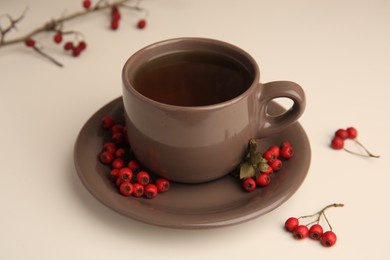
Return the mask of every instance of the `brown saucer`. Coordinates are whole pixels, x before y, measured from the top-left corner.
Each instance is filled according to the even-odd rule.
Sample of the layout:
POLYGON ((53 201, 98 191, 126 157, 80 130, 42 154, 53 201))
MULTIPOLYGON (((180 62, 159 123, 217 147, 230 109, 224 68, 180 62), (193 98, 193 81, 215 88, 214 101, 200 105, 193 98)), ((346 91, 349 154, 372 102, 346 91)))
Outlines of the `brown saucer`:
MULTIPOLYGON (((202 184, 188 184, 172 183, 169 191, 151 200, 141 198, 125 197, 119 194, 113 184, 106 176, 109 169, 97 160, 97 155, 100 151, 103 143, 103 133, 100 127, 100 120, 103 115, 121 115, 124 110, 121 96, 98 110, 85 124, 81 130, 75 144, 74 153, 74 161, 77 172, 82 182, 91 194, 102 203, 115 211, 133 219, 154 225, 184 229, 197 229, 219 227, 236 224, 258 217, 278 207, 290 198, 297 190, 303 182, 307 174, 310 165, 311 155, 310 145, 307 136, 299 123, 295 123, 279 134, 273 137, 262 139, 260 150, 263 151, 270 146, 289 140, 294 147, 294 157, 290 160, 284 162, 282 170, 274 174, 270 185, 264 188, 258 188, 254 191, 249 193, 243 191, 238 181, 229 175, 217 180, 202 184)), ((284 112, 283 108, 275 103, 271 103, 268 108, 270 114, 284 112)))

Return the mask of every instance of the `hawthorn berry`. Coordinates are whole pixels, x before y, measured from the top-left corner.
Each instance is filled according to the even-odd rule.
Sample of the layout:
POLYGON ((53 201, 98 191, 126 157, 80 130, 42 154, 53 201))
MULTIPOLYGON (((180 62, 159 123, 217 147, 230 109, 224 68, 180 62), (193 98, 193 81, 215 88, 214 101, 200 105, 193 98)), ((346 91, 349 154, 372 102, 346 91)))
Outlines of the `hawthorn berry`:
POLYGON ((265 186, 269 185, 269 184, 271 180, 269 175, 264 173, 260 174, 256 179, 256 184, 261 187, 265 187, 265 186))
POLYGON ((123 133, 123 126, 120 124, 116 124, 112 126, 111 129, 111 133, 123 133))
POLYGON ((311 226, 309 230, 309 237, 315 240, 319 240, 321 237, 323 233, 323 229, 321 225, 317 224, 315 224, 311 226))
POLYGON ((76 47, 72 49, 72 56, 74 57, 78 57, 81 53, 82 52, 81 48, 77 47, 76 47))
POLYGON ((123 181, 131 181, 131 180, 133 176, 133 172, 129 168, 125 167, 126 168, 121 168, 119 171, 117 178, 122 180, 123 181))
POLYGON ((137 183, 133 183, 133 186, 134 190, 132 194, 135 197, 140 197, 144 195, 144 186, 141 184, 137 183))
POLYGON ((151 199, 156 197, 158 193, 157 186, 154 184, 148 183, 150 184, 147 184, 144 188, 144 194, 146 198, 151 199))
POLYGON ((243 182, 242 181, 242 186, 244 189, 245 190, 249 192, 253 191, 256 187, 256 181, 252 178, 245 178, 243 182))
POLYGON ((336 136, 332 139, 331 146, 332 148, 338 150, 343 149, 344 145, 344 141, 341 137, 337 136, 336 136))
POLYGON ((276 158, 280 156, 280 147, 276 145, 274 145, 268 148, 268 150, 272 152, 274 153, 272 154, 274 154, 276 158))
POLYGON ((299 221, 298 218, 292 217, 291 217, 287 219, 284 226, 287 231, 292 232, 293 232, 295 228, 299 225, 299 221))
POLYGON ((83 6, 85 9, 89 9, 91 6, 91 1, 89 0, 84 0, 83 2, 83 6))
POLYGON ((273 170, 274 171, 278 171, 282 168, 282 164, 281 160, 277 159, 275 159, 270 165, 273 170))
MULTIPOLYGON (((110 116, 103 116, 101 119, 101 127, 105 129, 108 129, 112 127, 115 123, 114 119, 110 116)), ((74 45, 71 42, 72 46, 74 45)))
POLYGON ((119 7, 115 5, 115 7, 114 5, 111 9, 111 12, 112 20, 118 20, 118 22, 121 18, 121 15, 119 9, 119 7))
POLYGON ((118 148, 115 152, 115 157, 117 158, 121 158, 125 156, 126 154, 126 150, 123 148, 118 148))
POLYGON ((156 184, 158 192, 161 193, 168 191, 170 187, 170 182, 166 179, 160 178, 156 180, 156 184))
POLYGON ((280 151, 280 155, 285 159, 289 159, 293 157, 293 147, 291 146, 283 146, 280 151))
POLYGON ((84 51, 86 49, 87 45, 85 41, 80 41, 78 44, 77 48, 78 48, 82 51, 84 51))
POLYGON ((272 167, 268 165, 267 170, 264 172, 260 172, 263 174, 271 175, 273 172, 273 171, 272 167))
POLYGON ((150 176, 148 172, 144 171, 141 171, 137 173, 136 178, 136 179, 139 184, 146 185, 150 182, 150 176))
POLYGON ((117 180, 119 172, 119 169, 112 169, 109 173, 108 177, 111 181, 115 182, 117 180))
POLYGON ((113 30, 117 30, 119 26, 119 20, 112 20, 111 23, 111 29, 113 30))
POLYGON ((115 153, 117 149, 116 145, 112 142, 106 142, 108 143, 104 143, 103 147, 103 151, 113 153, 111 154, 115 154, 115 153))
POLYGON ((286 147, 292 147, 292 145, 289 141, 285 141, 281 144, 281 148, 286 147))
POLYGON ((121 144, 124 140, 124 135, 121 133, 113 133, 112 137, 112 141, 116 144, 121 144))
POLYGON ((106 152, 102 152, 99 156, 100 161, 104 164, 109 164, 113 162, 115 157, 114 156, 111 152, 104 151, 106 152))
POLYGON ((357 137, 358 133, 356 129, 357 128, 352 127, 348 127, 346 131, 347 131, 348 135, 349 138, 354 139, 357 137))
POLYGON ((117 158, 113 160, 111 164, 111 167, 114 169, 120 169, 124 167, 125 165, 124 161, 122 160, 124 159, 118 158, 117 158))
POLYGON ((120 184, 119 189, 120 193, 125 196, 130 196, 133 192, 134 188, 133 187, 133 183, 132 185, 129 181, 125 181, 120 184))
POLYGON ((307 226, 305 225, 299 225, 293 230, 293 234, 294 238, 298 239, 302 239, 307 237, 309 233, 309 230, 307 226))
POLYGON ((31 39, 27 39, 25 42, 26 46, 31 47, 35 47, 36 43, 35 40, 34 40, 30 38, 31 39))
POLYGON ((53 38, 53 41, 58 44, 61 43, 63 38, 61 33, 59 32, 55 34, 53 38))
POLYGON ((347 130, 343 129, 339 129, 335 132, 335 136, 337 136, 344 140, 350 137, 349 136, 349 135, 347 130))
POLYGON ((64 50, 68 51, 66 50, 72 50, 74 47, 73 43, 69 41, 65 43, 64 46, 64 50))
POLYGON ((275 152, 271 150, 268 150, 264 152, 263 157, 265 159, 266 159, 268 164, 272 164, 278 157, 275 152))
POLYGON ((320 239, 322 245, 326 247, 330 247, 334 245, 336 243, 337 239, 337 238, 336 234, 332 231, 328 231, 324 233, 323 233, 320 239))
POLYGON ((139 29, 144 29, 146 26, 146 20, 144 19, 142 19, 138 21, 137 26, 139 29))
POLYGON ((134 173, 134 171, 138 171, 140 169, 140 165, 137 160, 130 160, 128 163, 128 168, 130 168, 134 173))

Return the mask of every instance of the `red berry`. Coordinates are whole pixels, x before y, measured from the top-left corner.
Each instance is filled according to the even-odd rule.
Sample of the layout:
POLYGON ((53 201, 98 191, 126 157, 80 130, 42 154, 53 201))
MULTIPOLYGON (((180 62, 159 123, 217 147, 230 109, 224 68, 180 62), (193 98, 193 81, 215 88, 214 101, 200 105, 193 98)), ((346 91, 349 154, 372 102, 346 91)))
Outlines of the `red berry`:
POLYGON ((31 39, 27 39, 25 42, 26 46, 31 47, 35 47, 36 42, 34 41, 36 40, 31 39))
POLYGON ((119 173, 119 169, 112 169, 109 174, 108 176, 111 181, 115 182, 117 179, 119 173))
POLYGON ((146 27, 146 20, 144 19, 142 19, 138 21, 137 26, 139 29, 142 29, 146 27))
POLYGON ((123 148, 118 148, 115 152, 115 157, 117 158, 121 158, 125 156, 126 154, 126 150, 123 148))
POLYGON ((337 136, 344 140, 348 138, 349 136, 348 131, 344 129, 339 129, 335 132, 335 136, 337 136))
POLYGON ((129 167, 132 171, 136 171, 140 169, 140 165, 139 165, 138 161, 134 160, 130 160, 128 164, 128 169, 129 167))
POLYGON ((291 217, 287 219, 285 223, 285 229, 290 232, 293 232, 295 228, 299 225, 299 221, 298 218, 292 217, 291 217))
POLYGON ((118 29, 119 25, 119 20, 115 19, 114 18, 111 22, 111 29, 116 30, 118 29))
POLYGON ((109 164, 113 162, 114 158, 115 158, 113 154, 109 152, 102 152, 99 157, 100 161, 104 164, 109 164))
POLYGON ((125 181, 120 184, 119 189, 120 193, 125 196, 128 196, 132 194, 134 189, 132 184, 128 181, 125 181))
POLYGON ((288 146, 291 147, 292 145, 289 141, 285 141, 281 144, 281 148, 288 146))
POLYGON ((276 158, 279 157, 280 153, 280 149, 279 146, 274 145, 274 146, 269 147, 268 150, 272 152, 276 157, 276 158))
POLYGON ((336 136, 332 139, 331 146, 332 148, 338 150, 343 149, 344 145, 344 140, 341 138, 337 136, 336 136))
POLYGON ((124 140, 124 135, 121 133, 114 133, 112 136, 112 141, 116 144, 121 144, 124 140))
POLYGON ((64 50, 72 50, 74 47, 73 43, 71 42, 66 42, 64 45, 64 50))
POLYGON ((266 159, 268 163, 268 164, 272 164, 277 158, 279 156, 275 156, 277 155, 273 152, 275 151, 267 150, 268 151, 264 152, 263 156, 265 160, 266 159))
POLYGON ((60 33, 56 33, 53 38, 54 42, 58 44, 61 43, 63 38, 62 39, 62 34, 60 33))
POLYGON ((121 168, 119 171, 117 178, 122 180, 123 181, 128 181, 130 182, 133 176, 133 171, 132 173, 131 169, 127 168, 121 168))
POLYGON ((286 146, 282 147, 282 148, 280 152, 280 155, 285 159, 289 159, 293 157, 293 147, 291 146, 286 146))
POLYGON ((253 191, 256 187, 256 183, 254 179, 252 178, 246 178, 242 183, 242 185, 244 189, 245 190, 249 192, 253 191))
POLYGON ((267 186, 270 182, 271 180, 269 175, 264 173, 260 174, 256 179, 256 181, 257 185, 262 187, 267 186))
POLYGON ((78 49, 79 47, 81 51, 82 49, 82 51, 86 49, 87 45, 85 41, 80 41, 78 45, 78 49))
POLYGON ((311 226, 309 230, 309 237, 315 240, 319 240, 321 237, 323 233, 323 229, 321 225, 317 224, 315 224, 311 226))
POLYGON ((158 193, 158 192, 157 188, 155 184, 147 184, 144 188, 144 196, 145 194, 146 198, 151 199, 156 197, 158 193))
POLYGON ((111 10, 112 20, 120 20, 121 18, 121 16, 118 6, 114 5, 116 6, 113 6, 111 10))
POLYGON ((119 169, 123 168, 125 164, 123 160, 124 159, 118 158, 117 158, 113 160, 111 164, 111 167, 114 169, 119 169))
POLYGON ((353 127, 349 127, 348 129, 347 127, 348 136, 349 138, 354 139, 356 138, 358 134, 357 130, 353 127))
POLYGON ((140 171, 140 173, 139 171, 136 177, 136 179, 139 184, 146 185, 150 182, 150 176, 148 172, 144 171, 140 171))
POLYGON ((101 127, 105 129, 108 129, 112 127, 115 123, 114 119, 110 116, 103 116, 101 119, 101 127))
POLYGON ((294 238, 298 239, 302 239, 307 237, 309 233, 308 227, 305 225, 299 225, 293 230, 293 234, 294 238))
POLYGON ((168 191, 170 187, 170 182, 168 180, 161 178, 160 178, 156 180, 156 184, 158 192, 161 193, 168 191))
POLYGON ((85 9, 89 9, 91 6, 91 1, 89 0, 84 0, 83 2, 83 6, 85 9))
POLYGON ((282 168, 282 164, 281 160, 277 159, 275 161, 274 159, 274 163, 273 161, 270 166, 273 170, 274 171, 278 171, 282 168))
POLYGON ((134 183, 133 186, 134 190, 132 194, 135 197, 140 197, 144 195, 144 186, 138 183, 134 183))
POLYGON ((116 124, 111 127, 111 132, 114 133, 123 133, 123 126, 119 124, 116 124))
POLYGON ((108 142, 104 144, 103 147, 103 151, 109 152, 113 154, 115 154, 115 153, 117 149, 116 145, 112 142, 108 142))
POLYGON ((322 235, 320 240, 322 245, 326 247, 330 247, 334 245, 336 243, 337 239, 337 238, 336 234, 332 231, 327 231, 322 235))

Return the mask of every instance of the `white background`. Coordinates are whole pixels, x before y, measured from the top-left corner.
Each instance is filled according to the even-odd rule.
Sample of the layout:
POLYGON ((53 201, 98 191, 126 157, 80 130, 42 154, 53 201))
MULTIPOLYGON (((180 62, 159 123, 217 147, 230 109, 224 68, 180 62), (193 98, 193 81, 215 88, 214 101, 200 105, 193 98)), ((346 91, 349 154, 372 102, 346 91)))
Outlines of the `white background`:
MULTIPOLYGON (((141 31, 133 26, 144 14, 123 10, 119 31, 108 30, 109 15, 103 12, 66 23, 65 28, 82 32, 88 44, 87 50, 78 58, 70 57, 51 41, 52 34, 39 36, 38 40, 50 54, 64 64, 65 68, 58 68, 21 44, 0 49, 0 241, 0 259, 247 259, 390 259, 389 246, 389 224, 390 173, 385 163, 389 157, 389 128, 390 16, 390 1, 386 0, 253 1, 199 0, 143 0, 141 6, 149 10, 148 27, 141 31), (299 83, 305 90, 307 97, 307 108, 300 121, 310 140, 312 151, 312 163, 306 180, 292 198, 275 210, 254 220, 238 225, 216 229, 195 231, 167 229, 140 223, 125 217, 111 210, 92 197, 78 179, 73 162, 73 146, 79 131, 88 118, 102 106, 121 95, 121 69, 126 59, 137 50, 156 41, 183 36, 209 37, 229 42, 246 50, 258 61, 261 71, 261 81, 290 80, 299 83), (310 214, 333 202, 346 203, 344 208, 330 209, 327 214, 338 237, 338 243, 330 249, 310 240, 296 241, 281 227, 288 217, 310 214), (335 130, 355 125, 359 132, 359 139, 373 152, 381 155, 381 159, 368 159, 329 149, 329 143, 335 130)), ((48 0, 0 0, 0 14, 9 14, 16 17, 29 5, 27 15, 18 25, 18 30, 8 34, 9 38, 23 35, 51 19, 80 10, 82 1, 48 0)), ((7 20, 2 16, 1 24, 7 20)), ((350 144, 351 149, 359 148, 350 144)))

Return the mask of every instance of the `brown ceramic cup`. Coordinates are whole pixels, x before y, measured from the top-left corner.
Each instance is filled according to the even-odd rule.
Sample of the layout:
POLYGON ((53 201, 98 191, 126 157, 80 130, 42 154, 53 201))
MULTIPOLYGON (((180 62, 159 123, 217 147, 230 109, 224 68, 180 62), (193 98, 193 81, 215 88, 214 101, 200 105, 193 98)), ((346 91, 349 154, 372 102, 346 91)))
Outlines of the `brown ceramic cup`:
POLYGON ((298 84, 288 81, 279 81, 262 84, 259 79, 260 75, 258 65, 250 55, 238 47, 216 40, 200 38, 178 38, 155 43, 140 50, 130 57, 125 64, 122 72, 123 86, 123 98, 129 142, 138 160, 149 169, 161 176, 173 181, 188 183, 200 183, 217 179, 229 173, 241 162, 251 138, 262 138, 276 134, 297 120, 304 113, 305 103, 305 93, 298 84), (196 75, 185 76, 195 71, 191 66, 211 59, 214 65, 222 67, 231 62, 238 66, 238 77, 245 78, 236 84, 230 73, 225 74, 219 71, 225 69, 208 70, 206 65, 201 65, 196 75), (179 65, 184 71, 170 71, 157 74, 149 74, 145 68, 155 60, 160 59, 157 66, 162 67, 176 59, 174 55, 189 58, 180 58, 191 65, 179 65), (274 98, 286 97, 293 101, 292 107, 281 115, 271 115, 267 113, 267 106, 274 98), (170 88, 177 78, 183 83, 180 90, 170 88), (148 91, 148 84, 148 76, 158 87, 148 91), (172 103, 170 99, 159 99, 161 96, 173 96, 173 101, 179 100, 183 103, 172 103), (193 89, 193 83, 199 81, 201 85, 193 89), (191 102, 200 98, 199 103, 191 102), (146 75, 146 79, 139 78, 146 75))

